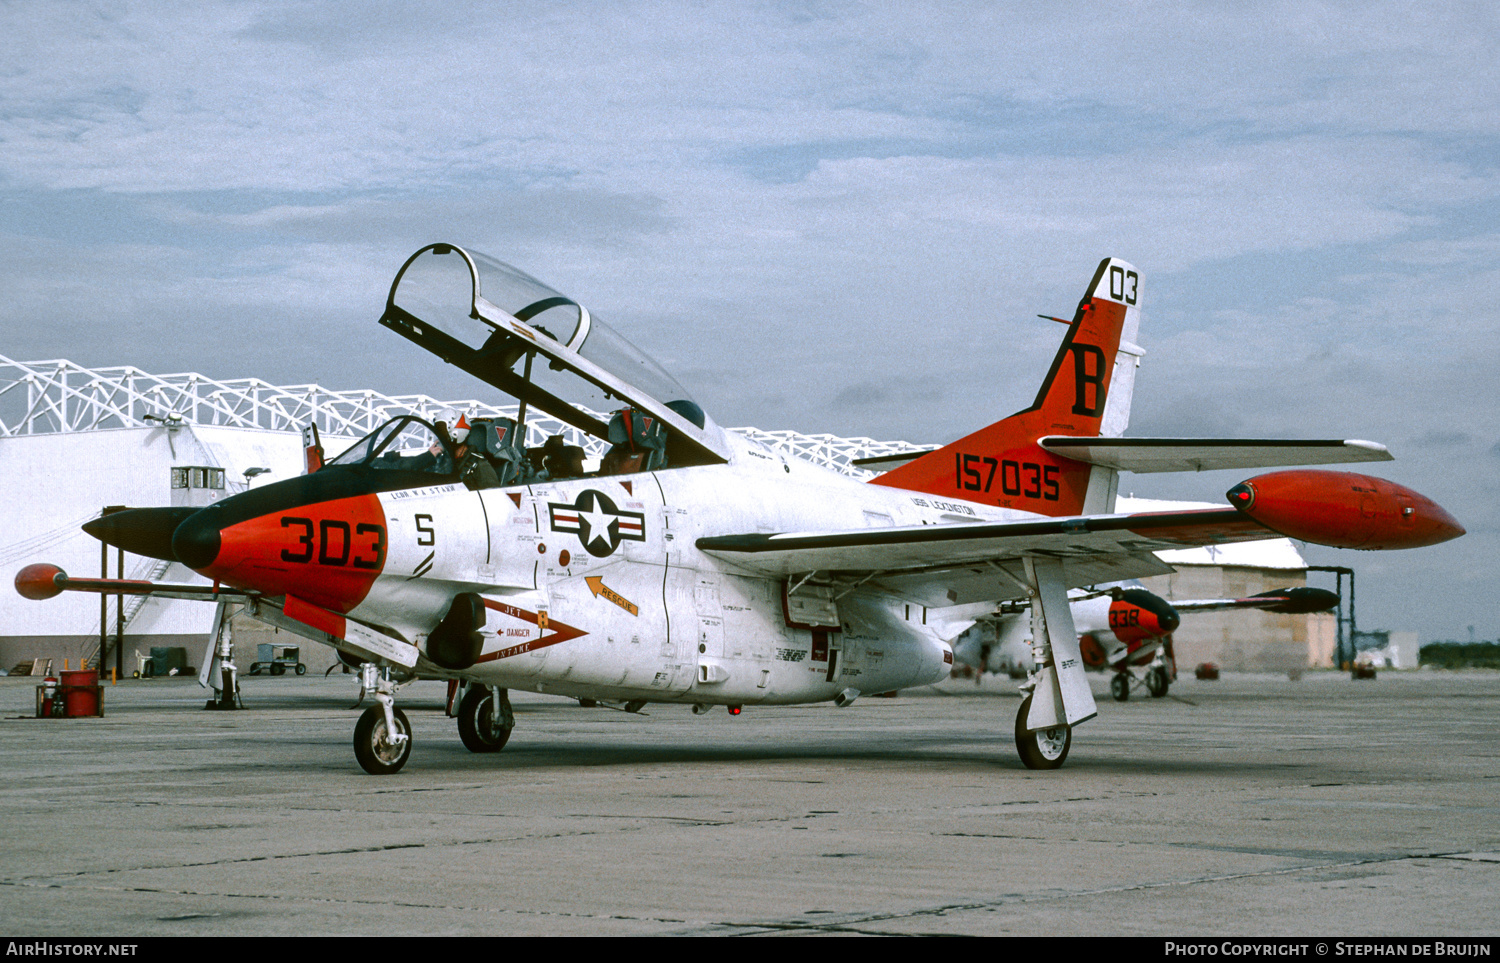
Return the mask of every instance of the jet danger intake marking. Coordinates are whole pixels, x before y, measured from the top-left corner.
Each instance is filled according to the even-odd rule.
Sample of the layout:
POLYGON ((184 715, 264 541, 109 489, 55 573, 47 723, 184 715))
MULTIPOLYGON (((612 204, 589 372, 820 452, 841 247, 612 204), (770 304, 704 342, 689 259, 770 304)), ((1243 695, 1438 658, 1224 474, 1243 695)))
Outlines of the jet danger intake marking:
POLYGON ((622 541, 645 541, 644 513, 619 510, 609 497, 595 490, 584 490, 573 504, 549 503, 551 531, 576 534, 586 551, 596 557, 607 557, 617 549, 622 541))
POLYGON ((588 634, 586 631, 556 620, 549 619, 546 611, 532 612, 511 604, 490 599, 483 599, 484 606, 502 617, 494 629, 501 640, 514 640, 512 644, 494 652, 482 655, 477 661, 481 663, 500 660, 562 643, 588 634))

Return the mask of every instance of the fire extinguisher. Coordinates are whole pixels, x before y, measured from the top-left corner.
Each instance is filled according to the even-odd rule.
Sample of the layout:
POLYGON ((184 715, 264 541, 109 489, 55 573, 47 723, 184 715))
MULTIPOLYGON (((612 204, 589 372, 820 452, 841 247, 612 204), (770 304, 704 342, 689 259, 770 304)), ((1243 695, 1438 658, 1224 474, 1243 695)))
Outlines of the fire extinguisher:
POLYGON ((53 672, 52 664, 49 659, 42 685, 42 701, 39 713, 40 717, 61 716, 62 701, 58 696, 60 681, 53 672))

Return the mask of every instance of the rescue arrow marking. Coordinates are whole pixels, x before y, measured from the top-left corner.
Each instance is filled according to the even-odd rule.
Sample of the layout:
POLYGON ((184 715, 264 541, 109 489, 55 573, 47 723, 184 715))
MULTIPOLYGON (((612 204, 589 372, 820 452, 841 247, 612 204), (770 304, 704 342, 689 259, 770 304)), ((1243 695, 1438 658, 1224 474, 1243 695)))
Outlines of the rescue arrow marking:
POLYGON ((585 580, 591 592, 596 598, 602 595, 609 601, 626 610, 633 616, 638 616, 639 607, 604 585, 602 576, 586 576, 585 580))

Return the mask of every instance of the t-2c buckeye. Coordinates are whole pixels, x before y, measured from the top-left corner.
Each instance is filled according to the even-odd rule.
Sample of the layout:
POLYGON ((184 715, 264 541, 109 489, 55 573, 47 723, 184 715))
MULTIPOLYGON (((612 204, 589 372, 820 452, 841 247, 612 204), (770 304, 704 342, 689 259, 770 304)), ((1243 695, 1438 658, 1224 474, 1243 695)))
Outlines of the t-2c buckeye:
POLYGON ((227 697, 235 688, 227 618, 235 610, 338 649, 376 700, 355 726, 355 757, 369 773, 396 773, 412 752, 411 728, 394 695, 415 678, 451 680, 460 738, 475 753, 502 750, 514 727, 509 688, 639 708, 651 702, 740 707, 834 701, 938 682, 951 672, 953 639, 1007 602, 1029 605, 1034 665, 1013 731, 1026 766, 1055 769, 1067 757, 1073 728, 1096 715, 1068 602, 1068 589, 1171 571, 1153 551, 1285 536, 1343 548, 1394 549, 1433 545, 1464 533, 1445 509, 1407 488, 1367 475, 1303 469, 1263 474, 1233 487, 1224 508, 1115 515, 1117 472, 1188 471, 1389 460, 1387 449, 1371 442, 1123 438, 1141 349, 1136 345, 1143 284, 1134 266, 1114 258, 1100 262, 1032 406, 938 450, 890 458, 869 484, 805 463, 719 427, 668 373, 580 304, 504 263, 450 244, 431 244, 412 254, 394 278, 381 324, 517 400, 517 418, 394 419, 327 462, 310 444, 307 474, 235 495, 205 508, 140 508, 105 516, 84 526, 94 536, 133 553, 181 562, 212 580, 213 586, 70 578, 54 565, 29 565, 15 579, 21 594, 42 599, 67 590, 217 599, 220 606, 216 669, 227 697), (591 471, 560 435, 528 450, 525 419, 537 410, 611 446, 591 471))

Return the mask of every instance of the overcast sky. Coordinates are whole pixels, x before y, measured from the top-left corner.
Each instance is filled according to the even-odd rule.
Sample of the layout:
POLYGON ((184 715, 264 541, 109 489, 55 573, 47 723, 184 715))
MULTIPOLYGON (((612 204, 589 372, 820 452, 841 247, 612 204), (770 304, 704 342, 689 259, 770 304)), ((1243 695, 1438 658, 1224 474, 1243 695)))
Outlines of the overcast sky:
MULTIPOLYGON (((942 443, 1028 404, 1063 331, 1035 314, 1070 315, 1100 257, 1127 258, 1143 275, 1145 356, 1130 434, 1370 438, 1398 457, 1377 471, 1449 506, 1470 534, 1445 546, 1391 554, 1308 549, 1310 560, 1358 570, 1360 627, 1418 630, 1424 638, 1496 637, 1500 511, 1500 230, 1500 6, 1393 4, 692 3, 189 3, 0 2, 0 355, 52 360, 465 398, 489 391, 375 325, 395 269, 423 243, 452 240, 515 264, 587 304, 671 369, 720 423, 942 443)), ((1213 501, 1247 473, 1123 477, 1122 491, 1213 501)))

